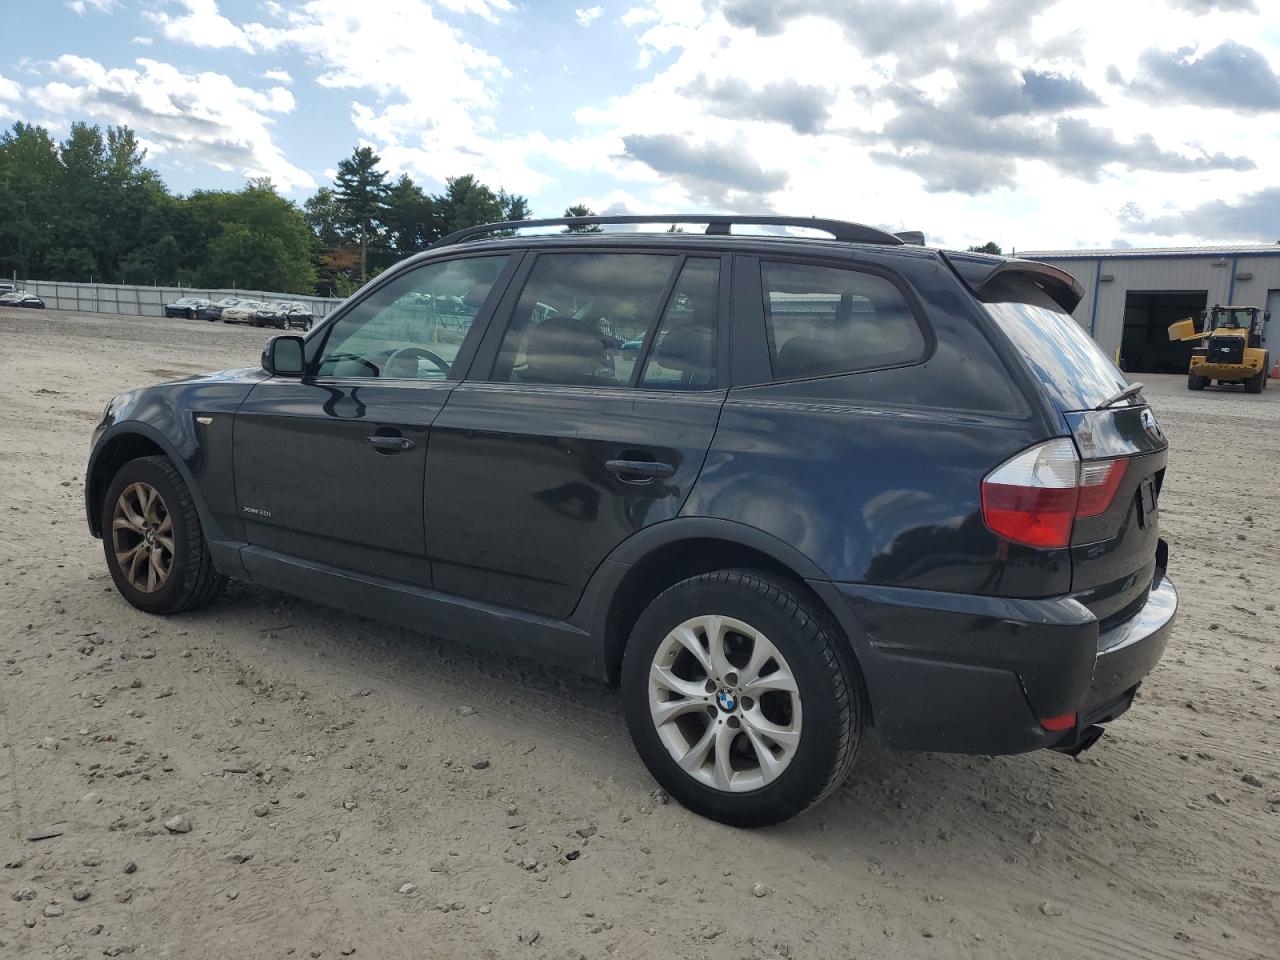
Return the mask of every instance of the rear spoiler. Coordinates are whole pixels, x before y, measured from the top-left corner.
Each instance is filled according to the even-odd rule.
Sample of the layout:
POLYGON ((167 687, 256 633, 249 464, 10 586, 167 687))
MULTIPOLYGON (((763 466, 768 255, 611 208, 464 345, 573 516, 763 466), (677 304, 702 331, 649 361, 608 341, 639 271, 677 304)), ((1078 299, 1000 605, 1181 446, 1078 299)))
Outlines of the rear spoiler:
POLYGON ((998 277, 1013 275, 1028 280, 1037 286, 1068 313, 1072 313, 1083 297, 1083 287, 1067 272, 1037 261, 1005 258, 991 255, 963 252, 941 251, 942 255, 975 296, 982 297, 984 288, 998 277))

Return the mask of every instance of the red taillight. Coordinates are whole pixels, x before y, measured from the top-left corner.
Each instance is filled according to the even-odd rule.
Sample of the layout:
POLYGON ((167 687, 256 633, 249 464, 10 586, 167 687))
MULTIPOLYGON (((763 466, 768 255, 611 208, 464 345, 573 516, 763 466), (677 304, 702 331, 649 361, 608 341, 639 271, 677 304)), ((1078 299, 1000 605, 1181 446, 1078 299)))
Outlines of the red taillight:
POLYGON ((1126 460, 1091 461, 1082 465, 1071 440, 1062 437, 1026 450, 1004 463, 985 478, 981 486, 984 522, 992 531, 1013 542, 1041 548, 1061 548, 1069 545, 1073 522, 1078 517, 1099 516, 1110 506, 1127 469, 1126 460))
POLYGON ((1126 473, 1128 461, 1123 459, 1106 461, 1093 461, 1082 464, 1080 474, 1079 501, 1077 507, 1077 517, 1095 517, 1105 512, 1111 504, 1118 488, 1126 473))

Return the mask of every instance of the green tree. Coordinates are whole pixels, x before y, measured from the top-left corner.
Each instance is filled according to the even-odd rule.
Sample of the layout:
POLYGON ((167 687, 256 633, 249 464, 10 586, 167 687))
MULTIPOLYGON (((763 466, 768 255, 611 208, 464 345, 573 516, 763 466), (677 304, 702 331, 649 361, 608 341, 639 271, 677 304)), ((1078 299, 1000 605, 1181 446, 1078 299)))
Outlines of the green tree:
POLYGON ((344 214, 339 200, 334 190, 328 187, 322 187, 303 203, 303 215, 305 221, 323 247, 332 248, 351 242, 352 238, 344 219, 344 214))
MULTIPOLYGON (((597 216, 596 212, 584 204, 579 203, 566 208, 563 214, 564 217, 592 217, 597 216)), ((598 233, 603 232, 599 225, 573 225, 565 228, 566 233, 598 233)))
POLYGON ((975 252, 998 255, 1002 255, 1002 247, 993 241, 989 241, 981 245, 970 246, 966 249, 970 252, 975 252))
POLYGON ((197 284, 212 287, 238 287, 305 294, 314 292, 316 279, 312 259, 312 235, 300 209, 276 192, 269 179, 250 180, 241 191, 203 191, 193 194, 190 200, 199 230, 207 239, 202 264, 196 275, 197 284))
POLYGON ((436 198, 440 216, 442 229, 445 234, 476 225, 503 221, 506 212, 499 197, 492 189, 480 182, 472 173, 460 176, 447 178, 445 193, 436 198))
POLYGON ((502 216, 505 221, 518 221, 532 218, 532 211, 525 196, 517 194, 509 194, 501 187, 498 193, 498 199, 503 211, 502 216))
POLYGON ((339 162, 335 182, 335 191, 348 225, 357 231, 361 256, 360 265, 361 283, 368 279, 368 249, 370 236, 375 234, 384 211, 387 188, 386 184, 387 172, 377 168, 382 159, 369 147, 357 147, 350 156, 339 162))
POLYGON ((435 201, 405 173, 390 188, 387 193, 383 220, 386 228, 389 247, 395 261, 426 248, 437 237, 436 232, 439 228, 435 201))
POLYGON ((0 258, 8 268, 4 272, 15 269, 23 279, 45 271, 48 245, 54 234, 60 203, 61 168, 56 144, 44 128, 18 122, 0 138, 0 258))

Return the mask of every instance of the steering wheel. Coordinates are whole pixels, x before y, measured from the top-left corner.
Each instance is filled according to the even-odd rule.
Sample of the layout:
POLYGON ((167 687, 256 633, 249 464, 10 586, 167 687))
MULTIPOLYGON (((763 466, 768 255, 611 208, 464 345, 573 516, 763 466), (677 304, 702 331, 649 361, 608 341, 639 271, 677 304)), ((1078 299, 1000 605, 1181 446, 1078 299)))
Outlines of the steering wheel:
POLYGON ((449 363, 433 352, 424 348, 416 346, 406 346, 392 351, 386 359, 383 365, 384 370, 392 369, 396 361, 401 358, 425 359, 429 361, 441 370, 446 378, 451 368, 449 363))

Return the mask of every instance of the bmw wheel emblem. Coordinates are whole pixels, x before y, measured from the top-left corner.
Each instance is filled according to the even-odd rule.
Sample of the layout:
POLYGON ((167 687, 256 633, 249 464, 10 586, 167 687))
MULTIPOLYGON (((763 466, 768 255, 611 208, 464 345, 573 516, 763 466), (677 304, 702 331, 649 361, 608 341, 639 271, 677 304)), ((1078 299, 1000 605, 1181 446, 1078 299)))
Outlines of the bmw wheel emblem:
POLYGON ((737 699, 733 692, 723 688, 717 695, 717 702, 720 708, 726 712, 731 712, 737 707, 737 699))

